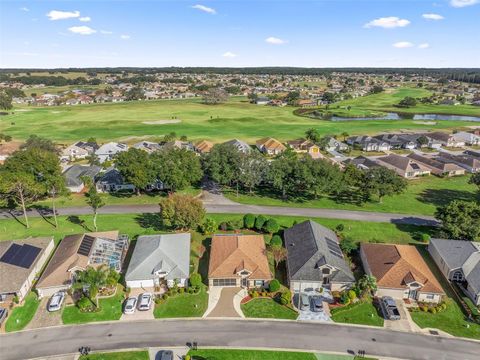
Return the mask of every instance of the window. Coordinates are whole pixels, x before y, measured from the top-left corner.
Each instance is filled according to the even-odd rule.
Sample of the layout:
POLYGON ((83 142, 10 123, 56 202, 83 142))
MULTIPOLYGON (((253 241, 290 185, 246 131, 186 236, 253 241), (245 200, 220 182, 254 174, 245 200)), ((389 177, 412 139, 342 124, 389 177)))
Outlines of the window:
POLYGON ((323 268, 322 270, 322 274, 329 275, 330 273, 330 269, 328 268, 323 268))
POLYGON ((236 279, 213 279, 213 286, 236 286, 236 279))
POLYGON ((436 297, 435 296, 434 294, 427 294, 426 297, 426 299, 431 300, 432 300, 436 297))
POLYGON ((452 278, 453 281, 463 281, 463 274, 461 270, 458 270, 454 272, 452 278))
POLYGON ((264 280, 255 280, 254 282, 254 286, 257 287, 263 287, 264 284, 264 280))

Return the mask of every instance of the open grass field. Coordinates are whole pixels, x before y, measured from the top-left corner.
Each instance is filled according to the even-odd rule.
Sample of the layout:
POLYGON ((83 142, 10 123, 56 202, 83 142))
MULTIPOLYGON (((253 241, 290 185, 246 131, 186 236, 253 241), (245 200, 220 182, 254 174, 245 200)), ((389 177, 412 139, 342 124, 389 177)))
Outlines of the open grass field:
POLYGON ((470 176, 455 177, 449 178, 439 178, 434 176, 430 176, 409 181, 407 190, 403 194, 386 197, 380 203, 376 201, 370 202, 360 205, 350 202, 346 198, 339 201, 331 197, 324 197, 316 200, 312 199, 293 199, 288 201, 284 201, 278 198, 274 198, 272 194, 264 193, 260 190, 253 194, 247 193, 241 194, 237 197, 236 192, 227 190, 224 192, 227 197, 234 201, 247 204, 298 207, 317 208, 325 208, 382 212, 403 213, 425 215, 433 215, 436 210, 437 206, 442 206, 447 204, 453 200, 476 200, 480 201, 480 194, 477 190, 476 186, 468 183, 470 176))
MULTIPOLYGON (((275 360, 279 359, 286 360, 317 360, 315 354, 304 352, 271 351, 261 350, 245 350, 223 349, 202 349, 198 350, 190 350, 188 354, 192 356, 192 360, 266 360, 275 360)), ((321 358, 326 360, 329 358, 321 358)))
MULTIPOLYGON (((12 136, 16 139, 24 139, 33 134, 46 137, 61 143, 70 143, 76 140, 94 137, 99 141, 121 140, 129 142, 147 138, 156 139, 171 132, 187 136, 192 140, 208 139, 214 142, 221 142, 235 137, 250 142, 266 136, 272 136, 284 141, 302 136, 309 128, 317 128, 321 134, 340 134, 345 131, 351 134, 367 134, 404 129, 419 129, 423 130, 461 128, 475 123, 458 121, 440 121, 433 125, 426 125, 410 120, 384 121, 386 120, 337 122, 318 120, 294 115, 292 106, 281 108, 251 104, 243 97, 232 97, 227 103, 219 105, 203 105, 200 99, 144 101, 117 103, 51 107, 31 107, 27 106, 15 108, 14 114, 0 117, 0 131, 12 136), (177 122, 166 122, 165 120, 174 120, 177 122)), ((388 107, 404 96, 406 90, 398 90, 398 93, 382 94, 388 100, 377 99, 376 95, 354 100, 363 102, 361 106, 365 108, 373 104, 383 111, 382 105, 388 107)), ((471 107, 466 113, 480 112, 478 108, 471 107)), ((457 112, 460 107, 448 108, 457 112)))
POLYGON ((21 330, 27 326, 34 316, 37 310, 40 303, 37 296, 34 292, 30 292, 25 298, 23 306, 18 306, 13 309, 7 320, 5 327, 6 332, 18 331, 21 330))

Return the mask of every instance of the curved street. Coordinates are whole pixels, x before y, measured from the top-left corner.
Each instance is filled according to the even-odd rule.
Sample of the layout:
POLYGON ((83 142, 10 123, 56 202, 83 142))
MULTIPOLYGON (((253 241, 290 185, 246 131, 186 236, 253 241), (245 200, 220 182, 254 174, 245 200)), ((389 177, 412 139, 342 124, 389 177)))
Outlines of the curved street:
POLYGON ((456 338, 446 338, 415 333, 399 332, 378 328, 292 321, 198 319, 180 320, 163 320, 134 321, 126 323, 116 322, 46 328, 5 334, 0 336, 0 352, 2 360, 16 360, 72 353, 76 353, 81 346, 89 346, 94 351, 132 348, 185 346, 188 342, 197 342, 198 346, 250 348, 292 349, 328 352, 355 353, 363 349, 367 356, 400 358, 413 360, 442 359, 477 360, 480 353, 480 343, 456 338))

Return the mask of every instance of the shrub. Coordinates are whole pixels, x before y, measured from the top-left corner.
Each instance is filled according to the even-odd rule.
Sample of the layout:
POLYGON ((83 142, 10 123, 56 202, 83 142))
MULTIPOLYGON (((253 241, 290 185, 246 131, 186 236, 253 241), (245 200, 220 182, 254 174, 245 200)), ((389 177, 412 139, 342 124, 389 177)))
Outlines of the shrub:
POLYGON ((355 291, 353 290, 349 290, 347 294, 349 299, 352 300, 356 299, 357 295, 355 291))
POLYGON ((227 231, 228 229, 228 223, 226 222, 222 222, 221 224, 220 222, 219 229, 223 231, 227 231))
POLYGON ((162 300, 161 298, 157 296, 154 300, 155 304, 159 304, 162 300))
POLYGON ((274 235, 271 240, 270 243, 271 246, 274 247, 281 247, 283 243, 281 237, 278 235, 274 235))
POLYGON ((332 291, 332 295, 334 299, 340 299, 341 295, 339 291, 332 291))
POLYGON ((347 292, 342 292, 340 298, 340 302, 345 305, 348 305, 350 303, 350 299, 347 292))
POLYGON ((190 287, 189 289, 188 287, 188 292, 189 294, 193 294, 194 292, 194 288, 190 287))
POLYGON ((162 296, 163 301, 164 300, 168 299, 169 295, 166 293, 165 292, 162 296))
POLYGON ((251 295, 252 298, 257 298, 259 294, 258 293, 257 291, 253 291, 251 295))
POLYGON ((255 221, 255 229, 259 231, 261 231, 262 230, 264 226, 267 221, 267 218, 265 216, 261 215, 258 215, 255 221))
POLYGON ((264 297, 267 297, 268 295, 266 291, 264 291, 260 294, 264 297))
POLYGON ((269 284, 269 288, 270 292, 277 292, 280 288, 280 282, 276 279, 272 279, 269 284))
POLYGON ((425 243, 428 243, 429 242, 431 237, 430 236, 430 235, 426 233, 422 233, 421 236, 421 241, 425 243))
POLYGON ((198 273, 192 273, 189 280, 191 286, 196 287, 197 287, 201 286, 202 282, 202 278, 200 274, 198 273))
POLYGON ((187 354, 186 356, 185 354, 184 360, 191 360, 191 356, 187 354))
POLYGON ((271 218, 264 224, 263 229, 264 231, 270 233, 270 234, 275 233, 279 231, 280 227, 278 223, 275 219, 271 218))
POLYGON ((264 236, 264 241, 266 245, 270 245, 271 243, 271 238, 268 236, 264 236))
POLYGON ((83 296, 78 300, 77 304, 77 308, 78 307, 80 311, 87 311, 91 309, 93 305, 91 301, 85 296, 83 296))
POLYGON ((16 304, 19 304, 19 298, 16 294, 13 298, 13 302, 16 304))
POLYGON ((447 306, 447 304, 445 303, 443 303, 441 304, 442 310, 446 310, 447 306))
POLYGON ((254 228, 256 220, 256 216, 252 214, 245 214, 243 218, 243 222, 244 228, 250 229, 254 228))
POLYGON ((283 292, 280 298, 280 302, 282 305, 286 305, 291 303, 291 292, 288 290, 287 290, 283 292))
POLYGON ((419 308, 424 312, 427 312, 428 310, 428 306, 424 305, 419 308))
POLYGON ((337 225, 336 228, 337 232, 341 232, 344 231, 344 227, 345 228, 343 224, 341 223, 337 225))
POLYGON ((435 314, 436 314, 437 311, 436 308, 432 307, 430 307, 429 310, 430 313, 435 314))
POLYGON ((186 290, 182 287, 180 287, 179 290, 179 294, 183 294, 185 291, 186 290))
POLYGON ((216 221, 212 218, 207 217, 204 221, 200 227, 202 233, 205 234, 211 234, 215 232, 218 229, 216 221))

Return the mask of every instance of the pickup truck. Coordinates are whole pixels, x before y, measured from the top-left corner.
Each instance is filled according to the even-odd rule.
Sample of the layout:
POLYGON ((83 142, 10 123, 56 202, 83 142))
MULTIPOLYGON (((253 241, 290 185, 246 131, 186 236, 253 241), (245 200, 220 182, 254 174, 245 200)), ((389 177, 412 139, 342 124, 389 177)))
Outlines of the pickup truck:
POLYGON ((400 314, 395 302, 393 298, 388 296, 384 296, 379 300, 381 310, 383 315, 385 319, 390 320, 400 320, 400 314))

